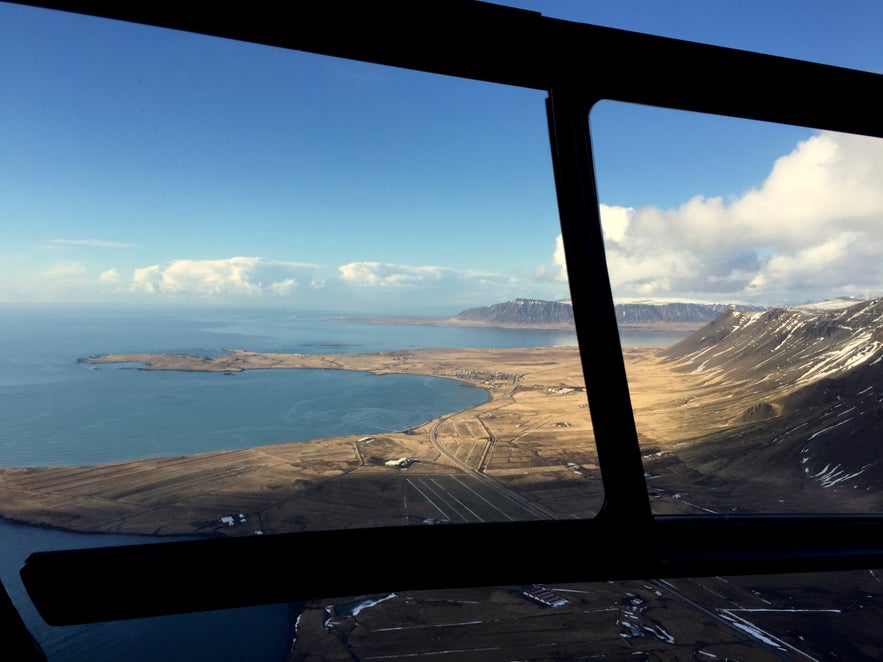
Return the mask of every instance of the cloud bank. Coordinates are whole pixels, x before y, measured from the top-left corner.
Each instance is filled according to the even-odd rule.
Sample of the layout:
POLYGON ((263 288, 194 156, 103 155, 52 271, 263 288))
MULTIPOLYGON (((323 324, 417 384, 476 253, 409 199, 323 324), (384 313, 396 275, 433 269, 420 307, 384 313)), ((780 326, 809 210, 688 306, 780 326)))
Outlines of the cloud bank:
MULTIPOLYGON (((615 297, 650 297, 787 304, 842 295, 883 296, 883 140, 822 132, 798 144, 792 152, 778 159, 761 185, 731 199, 697 196, 669 210, 651 206, 636 208, 601 205, 602 226, 615 297)), ((374 261, 355 261, 337 266, 239 256, 215 259, 183 259, 131 269, 65 260, 43 268, 30 293, 14 292, 7 297, 63 296, 67 299, 91 290, 116 296, 195 297, 218 300, 264 299, 347 310, 351 308, 411 310, 487 304, 516 297, 558 298, 567 296, 567 273, 561 236, 556 237, 549 261, 529 272, 526 264, 513 264, 507 273, 374 261)), ((93 239, 53 239, 50 245, 124 249, 132 245, 93 239)))
POLYGON ((432 266, 411 266, 377 262, 366 261, 362 262, 353 262, 339 266, 340 277, 344 282, 358 286, 371 287, 378 286, 383 287, 414 286, 428 282, 448 280, 456 276, 456 272, 450 269, 432 266))
MULTIPOLYGON (((192 299, 213 300, 219 303, 250 300, 319 307, 344 311, 359 310, 363 312, 391 311, 428 313, 434 310, 462 307, 464 301, 477 305, 503 298, 518 296, 523 292, 522 279, 476 270, 460 270, 437 266, 409 265, 372 261, 353 262, 341 265, 325 276, 321 265, 244 256, 215 259, 180 259, 168 263, 136 268, 127 276, 116 266, 97 272, 97 284, 107 295, 146 297, 170 300, 192 299)), ((68 275, 86 275, 84 268, 76 263, 60 263, 52 269, 52 276, 62 278, 68 275)))
POLYGON ((488 285, 506 283, 507 279, 497 274, 476 270, 459 270, 435 266, 417 266, 367 261, 347 263, 338 267, 341 280, 347 284, 360 287, 407 287, 411 288, 436 286, 470 282, 488 285))
POLYGON ((156 265, 135 269, 131 289, 136 292, 144 292, 156 294, 186 294, 212 296, 286 296, 301 286, 316 287, 317 283, 313 277, 316 266, 311 264, 268 260, 256 257, 233 257, 224 259, 204 260, 176 260, 165 266, 156 265))
MULTIPOLYGON (((882 294, 883 279, 883 140, 824 132, 798 144, 791 153, 778 159, 763 184, 734 199, 695 197, 676 208, 643 207, 638 209, 601 205, 601 217, 612 284, 615 296, 656 295, 755 299, 773 303, 792 302, 837 295, 882 294)), ((556 250, 553 262, 557 264, 560 250, 556 250)))
POLYGON ((81 263, 74 261, 64 261, 56 263, 42 272, 41 276, 44 281, 68 281, 80 278, 87 274, 87 268, 81 263))

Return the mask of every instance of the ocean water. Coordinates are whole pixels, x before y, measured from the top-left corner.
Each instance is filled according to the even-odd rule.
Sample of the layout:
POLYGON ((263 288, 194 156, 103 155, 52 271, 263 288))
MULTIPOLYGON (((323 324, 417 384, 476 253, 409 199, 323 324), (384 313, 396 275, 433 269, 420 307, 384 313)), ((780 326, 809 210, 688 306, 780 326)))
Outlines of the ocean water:
POLYGON ((347 434, 391 432, 415 426, 443 413, 471 407, 488 399, 484 391, 452 381, 414 375, 376 375, 358 372, 311 370, 261 370, 234 374, 158 372, 106 364, 95 371, 82 364, 71 370, 68 379, 34 384, 0 385, 0 466, 25 466, 89 464, 242 448, 347 434))
MULTIPOLYGON (((373 375, 349 371, 289 370, 247 371, 236 375, 140 371, 129 365, 91 365, 76 363, 79 358, 103 353, 178 352, 214 355, 236 348, 268 352, 321 353, 364 352, 417 348, 555 346, 576 344, 575 334, 565 331, 370 324, 345 321, 332 311, 167 309, 152 311, 94 307, 0 305, 0 466, 87 464, 254 446, 347 434, 372 434, 409 428, 446 413, 474 406, 487 398, 486 392, 450 380, 410 375, 373 375)), ((31 551, 152 541, 146 537, 89 535, 47 530, 0 521, 0 577, 51 660, 101 659, 106 660, 283 660, 289 641, 289 607, 284 605, 86 626, 52 628, 44 624, 30 604, 17 577, 17 569, 31 551)), ((646 333, 633 339, 623 338, 624 344, 668 344, 680 338, 646 333)))

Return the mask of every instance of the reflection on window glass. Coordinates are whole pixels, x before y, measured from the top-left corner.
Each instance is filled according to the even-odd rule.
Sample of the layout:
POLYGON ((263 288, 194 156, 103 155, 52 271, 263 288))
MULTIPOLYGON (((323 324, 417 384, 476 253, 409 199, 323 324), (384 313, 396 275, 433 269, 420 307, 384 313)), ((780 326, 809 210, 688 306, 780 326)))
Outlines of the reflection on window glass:
POLYGON ((881 586, 875 571, 753 577, 722 577, 573 584, 550 584, 372 595, 302 605, 298 633, 310 646, 294 651, 305 659, 310 651, 323 650, 329 656, 343 645, 360 659, 394 657, 407 650, 412 655, 431 655, 454 651, 487 659, 583 659, 589 650, 592 657, 687 660, 694 659, 760 660, 795 659, 875 659, 877 650, 873 637, 881 616, 881 586))
POLYGON ((883 417, 883 140, 604 102, 591 113, 605 246, 652 505, 655 513, 883 511, 883 468, 878 461, 883 417))

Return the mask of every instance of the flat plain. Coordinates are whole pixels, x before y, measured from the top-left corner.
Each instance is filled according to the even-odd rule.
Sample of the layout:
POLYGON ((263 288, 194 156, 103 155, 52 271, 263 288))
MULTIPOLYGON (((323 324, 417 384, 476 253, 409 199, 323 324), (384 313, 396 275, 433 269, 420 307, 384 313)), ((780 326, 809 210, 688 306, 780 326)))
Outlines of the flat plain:
MULTIPOLYGON (((84 359, 91 363, 141 362, 147 370, 223 371, 314 368, 421 374, 455 379, 486 390, 490 399, 477 407, 445 415, 416 428, 388 434, 363 434, 221 452, 80 467, 0 468, 0 512, 12 520, 79 531, 240 536, 336 528, 593 517, 603 502, 603 491, 577 348, 520 349, 413 350, 370 354, 286 355, 237 351, 212 359, 183 355, 111 355, 84 359)), ((308 602, 295 606, 299 615, 291 659, 385 659, 429 655, 451 660, 578 659, 598 657, 679 660, 708 659, 879 659, 881 648, 872 630, 883 611, 883 593, 877 572, 867 571, 821 575, 604 582, 551 587, 568 603, 556 609, 531 602, 516 586, 393 593, 308 602)), ((715 513, 737 496, 741 507, 762 509, 771 497, 724 479, 715 483, 681 460, 681 454, 732 424, 759 397, 749 384, 740 389, 690 371, 680 370, 656 348, 625 348, 624 357, 654 513, 715 513)), ((451 562, 510 563, 514 560, 483 558, 481 550, 458 550, 451 562)), ((823 503, 824 491, 809 484, 800 496, 806 504, 823 503)))

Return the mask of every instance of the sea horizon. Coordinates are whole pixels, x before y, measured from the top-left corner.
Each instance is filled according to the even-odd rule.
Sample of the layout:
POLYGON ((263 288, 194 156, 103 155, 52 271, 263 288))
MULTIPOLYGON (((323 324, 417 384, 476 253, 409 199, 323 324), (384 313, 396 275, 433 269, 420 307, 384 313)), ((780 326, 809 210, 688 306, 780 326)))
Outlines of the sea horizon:
MULTIPOLYGON (((0 326, 3 338, 0 361, 0 466, 43 466, 65 464, 91 464, 258 446, 352 434, 367 434, 407 430, 443 414, 475 406, 488 397, 479 388, 464 389, 458 381, 412 375, 379 375, 318 370, 250 371, 233 375, 142 371, 134 364, 85 365, 77 360, 104 353, 182 353, 213 357, 236 348, 259 352, 310 354, 360 353, 429 348, 503 348, 577 345, 575 333, 567 330, 425 325, 385 325, 344 321, 332 311, 291 311, 276 309, 134 309, 0 306, 0 326)), ((687 334, 649 331, 623 334, 624 344, 669 344, 687 334)))

